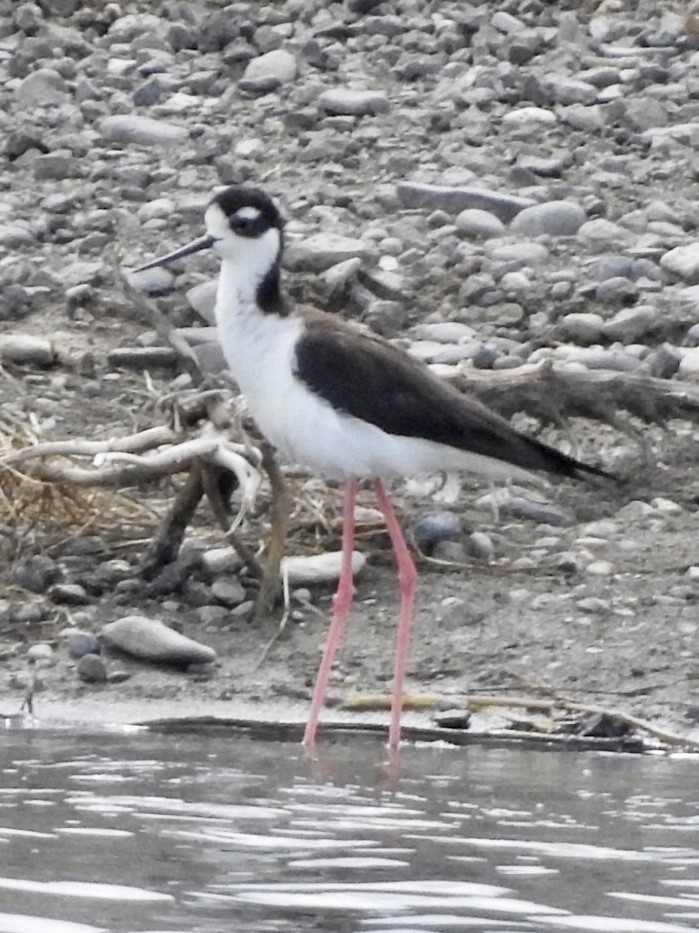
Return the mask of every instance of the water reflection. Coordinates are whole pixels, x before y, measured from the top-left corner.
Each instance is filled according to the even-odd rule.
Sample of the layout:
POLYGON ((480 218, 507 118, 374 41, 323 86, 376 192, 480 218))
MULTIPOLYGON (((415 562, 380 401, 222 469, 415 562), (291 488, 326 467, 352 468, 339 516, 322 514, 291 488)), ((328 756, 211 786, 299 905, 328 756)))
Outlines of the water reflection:
POLYGON ((298 746, 257 742, 237 736, 178 736, 9 732, 0 753, 0 932, 61 933, 171 931, 340 931, 344 933, 475 930, 515 933, 566 930, 654 933, 695 930, 699 925, 699 801, 694 793, 696 760, 477 748, 407 748, 389 779, 381 746, 371 741, 322 745, 315 759, 308 759, 298 746))

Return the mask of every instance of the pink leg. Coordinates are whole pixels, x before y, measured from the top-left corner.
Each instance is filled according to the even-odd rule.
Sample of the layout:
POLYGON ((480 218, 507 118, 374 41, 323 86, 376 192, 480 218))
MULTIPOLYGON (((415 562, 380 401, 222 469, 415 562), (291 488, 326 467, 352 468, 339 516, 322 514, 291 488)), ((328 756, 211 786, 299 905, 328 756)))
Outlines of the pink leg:
POLYGON ((383 513, 396 558, 401 596, 401 602, 397 636, 389 743, 390 748, 394 749, 400 744, 400 725, 411 620, 417 579, 417 572, 391 502, 381 481, 377 479, 374 484, 378 502, 383 513))
POLYGON ((352 557, 354 541, 354 512, 357 489, 357 482, 353 480, 347 484, 343 521, 342 566, 338 587, 333 599, 333 615, 316 680, 310 711, 302 744, 309 746, 314 744, 319 716, 323 706, 335 654, 342 635, 353 598, 353 584, 352 557))

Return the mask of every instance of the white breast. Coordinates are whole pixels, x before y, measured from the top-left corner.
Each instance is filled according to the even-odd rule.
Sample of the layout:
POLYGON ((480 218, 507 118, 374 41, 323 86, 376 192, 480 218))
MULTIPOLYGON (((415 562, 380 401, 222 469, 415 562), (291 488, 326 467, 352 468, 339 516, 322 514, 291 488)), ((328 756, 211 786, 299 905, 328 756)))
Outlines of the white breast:
POLYGON ((528 472, 503 462, 421 439, 387 434, 376 426, 339 412, 319 396, 312 393, 296 376, 295 347, 304 325, 302 318, 262 313, 249 293, 241 293, 237 281, 228 278, 224 262, 217 296, 216 316, 220 342, 231 371, 246 399, 249 411, 264 435, 285 459, 308 467, 318 474, 330 479, 365 478, 388 478, 438 470, 466 470, 496 477, 515 476, 532 479, 528 472))

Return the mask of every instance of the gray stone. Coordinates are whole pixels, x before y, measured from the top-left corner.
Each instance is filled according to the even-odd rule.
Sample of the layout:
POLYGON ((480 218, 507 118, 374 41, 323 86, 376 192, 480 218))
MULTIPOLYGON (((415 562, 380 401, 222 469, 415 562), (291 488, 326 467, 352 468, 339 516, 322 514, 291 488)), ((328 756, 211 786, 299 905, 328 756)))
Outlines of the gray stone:
POLYGON ((315 272, 321 272, 339 263, 355 257, 366 259, 369 254, 369 246, 365 241, 331 233, 318 233, 291 244, 286 251, 286 267, 295 270, 305 270, 315 272))
POLYGON ((665 127, 668 123, 668 112, 665 106, 659 101, 645 95, 641 98, 635 98, 624 101, 625 114, 628 121, 635 130, 645 131, 655 127, 665 127))
POLYGON ((589 369, 607 369, 622 372, 635 372, 641 367, 641 363, 637 357, 628 352, 619 350, 594 347, 579 348, 577 347, 563 346, 554 349, 554 357, 561 359, 569 363, 574 363, 582 365, 589 369))
POLYGON ((582 345, 587 345, 599 342, 603 333, 604 319, 596 313, 582 312, 573 312, 562 317, 558 325, 564 337, 582 345))
POLYGON ((681 358, 681 353, 679 349, 668 344, 662 344, 648 355, 645 362, 651 375, 657 378, 670 378, 676 374, 679 369, 681 358))
POLYGON ((554 126, 557 122, 557 117, 553 111, 542 107, 526 106, 511 110, 503 115, 502 123, 509 127, 520 127, 524 126, 533 130, 537 125, 542 126, 554 126))
POLYGON ((515 497, 506 505, 506 510, 516 516, 542 524, 546 524, 556 527, 565 527, 574 524, 575 516, 573 512, 554 503, 539 501, 524 497, 515 497))
POLYGON ((56 561, 46 555, 36 554, 14 562, 11 572, 11 579, 13 584, 34 593, 43 593, 61 577, 61 571, 56 561))
POLYGON ((336 87, 323 92, 318 99, 318 104, 321 109, 330 114, 355 116, 372 115, 389 111, 389 101, 387 95, 382 91, 358 90, 340 87, 336 87))
POLYGON ((18 222, 16 223, 0 224, 0 245, 10 248, 14 248, 28 245, 33 243, 35 239, 34 235, 26 224, 18 222))
POLYGON ((76 671, 80 679, 87 683, 102 683, 107 681, 107 670, 103 661, 97 654, 87 653, 79 658, 76 667, 76 671))
POLYGON ((29 647, 26 654, 27 659, 33 662, 46 666, 53 664, 54 660, 54 651, 51 645, 46 642, 38 642, 29 647))
POLYGON ((285 84, 292 82, 296 78, 297 68, 296 60, 292 54, 282 49, 274 49, 254 59, 249 62, 239 83, 241 88, 251 93, 261 94, 270 92, 285 84))
POLYGON ((99 126, 104 137, 113 142, 148 146, 173 145, 183 141, 188 138, 189 132, 186 127, 148 117, 132 114, 122 114, 105 117, 99 126))
POLYGON ((84 587, 78 584, 62 583, 58 583, 49 588, 48 595, 56 604, 69 605, 87 605, 91 600, 84 587))
POLYGON ((681 358, 679 366, 679 374, 685 376, 699 376, 699 347, 693 347, 691 348, 683 348, 681 351, 681 358))
POLYGON ((491 250, 490 256, 493 261, 502 264, 509 271, 527 266, 535 267, 548 257, 548 251, 543 244, 530 242, 504 244, 491 250))
POLYGON ((39 367, 48 366, 55 362, 56 354, 52 342, 45 338, 19 334, 15 335, 0 335, 0 362, 8 362, 20 364, 27 364, 39 367))
POLYGON ((606 338, 628 344, 637 341, 646 335, 657 323, 659 319, 659 312, 651 305, 640 305, 636 307, 624 308, 617 312, 611 320, 604 322, 602 332, 606 338))
POLYGON ((485 210, 495 215, 506 224, 522 210, 535 204, 532 200, 483 188, 438 186, 416 182, 400 182, 397 187, 397 194, 404 207, 415 209, 441 209, 450 214, 457 214, 466 209, 471 208, 485 210))
MULTIPOLYGON (((302 556, 292 556, 284 557, 282 561, 282 572, 286 574, 291 586, 309 586, 337 582, 340 575, 342 563, 342 556, 341 551, 302 556)), ((366 557, 360 552, 355 551, 352 555, 352 571, 355 576, 359 574, 366 564, 366 557)))
POLYGON ((211 594, 216 600, 225 606, 232 607, 241 604, 246 597, 246 592, 239 580, 232 578, 227 579, 219 578, 213 582, 211 589, 211 594))
POLYGON ((555 236, 570 236, 575 235, 586 218, 585 212, 581 205, 576 202, 565 200, 547 202, 523 209, 513 220, 510 226, 511 231, 530 236, 536 236, 544 234, 555 236))
POLYGON ((691 285, 699 285, 699 242, 692 242, 677 247, 665 253, 660 259, 660 266, 664 269, 691 285))
POLYGON ((73 658, 77 659, 87 654, 99 654, 101 651, 101 645, 95 636, 88 632, 74 631, 68 637, 67 647, 69 655, 73 658))
POLYGON ((471 208, 460 212, 456 218, 455 223, 459 231, 470 237, 477 238, 489 238, 502 235, 505 230, 503 222, 494 214, 484 210, 471 208))
POLYGON ((137 272, 130 272, 126 273, 126 279, 133 288, 148 294, 160 294, 170 289, 175 278, 175 274, 170 269, 163 267, 157 267, 137 272))
POLYGON ((428 556, 432 555, 437 545, 442 542, 447 541, 464 542, 464 533, 460 518, 457 514, 447 511, 440 511, 423 515, 412 524, 410 530, 415 544, 418 549, 428 556))
POLYGON ((604 280, 596 287, 595 296, 600 303, 610 305, 619 305, 635 299, 638 293, 638 289, 634 282, 623 276, 616 276, 604 280))
POLYGON ((64 103, 70 98, 64 80, 60 73, 51 68, 39 68, 28 75, 20 82, 15 91, 15 95, 17 102, 20 106, 27 107, 56 106, 64 103))
POLYGON ((213 325, 215 322, 215 315, 214 311, 218 284, 218 279, 200 283, 190 288, 186 293, 186 297, 190 305, 204 320, 213 325))
POLYGON ((541 76, 540 85, 549 98, 557 103, 566 105, 577 104, 588 105, 594 103, 597 98, 597 88, 587 82, 556 73, 552 73, 541 76))
POLYGON ((106 645, 118 649, 139 659, 185 666, 190 664, 211 663, 216 659, 216 651, 175 631, 159 621, 138 615, 133 615, 122 618, 101 627, 100 636, 106 645))
POLYGON ((490 536, 483 532, 474 532, 466 539, 466 550, 469 555, 479 560, 485 561, 489 561, 493 559, 495 554, 495 548, 492 540, 490 536))

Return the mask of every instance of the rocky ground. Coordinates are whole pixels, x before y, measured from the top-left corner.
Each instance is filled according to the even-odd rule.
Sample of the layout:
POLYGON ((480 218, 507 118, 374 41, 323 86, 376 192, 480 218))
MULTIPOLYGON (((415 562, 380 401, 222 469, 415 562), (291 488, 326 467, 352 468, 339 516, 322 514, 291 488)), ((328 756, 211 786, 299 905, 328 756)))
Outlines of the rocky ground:
MULTIPOLYGON (((293 295, 369 325, 455 380, 536 380, 547 365, 560 381, 618 375, 572 409, 565 391, 522 401, 518 424, 532 431, 545 411, 544 438, 622 476, 623 484, 560 485, 540 499, 517 489, 494 511, 488 488, 414 481, 397 487, 402 514, 425 550, 409 672, 411 687, 439 694, 552 695, 623 709, 690 735, 698 721, 699 555, 698 547, 699 207, 696 202, 699 135, 699 18, 686 3, 616 0, 598 3, 286 0, 274 4, 205 2, 82 4, 76 0, 0 1, 0 296, 1 424, 6 443, 119 436, 164 422, 155 400, 188 385, 121 286, 116 266, 132 267, 202 233, 202 209, 216 185, 254 182, 277 198, 287 219, 286 283, 293 295)), ((127 493, 156 512, 132 508, 111 493, 71 508, 64 490, 30 494, 14 472, 4 471, 1 543, 7 570, 0 600, 0 711, 17 712, 34 670, 44 690, 34 699, 38 715, 140 719, 193 712, 302 716, 326 624, 330 587, 299 587, 287 633, 263 655, 276 623, 254 628, 249 621, 253 587, 238 571, 214 573, 200 560, 202 548, 222 541, 204 508, 176 570, 146 582, 138 570, 149 539, 172 497, 172 482, 127 493), (94 654, 103 625, 134 615, 164 622, 217 651, 217 662, 183 669, 94 654)), ((358 689, 387 689, 397 596, 387 546, 367 512, 356 609, 332 688, 336 697, 358 689)), ((210 316, 215 258, 199 256, 179 268, 133 279, 179 327, 201 326, 210 316)), ((339 493, 295 475, 299 499, 290 552, 324 551, 338 547, 339 493)), ((265 533, 264 502, 244 530, 252 545, 265 533)), ((216 369, 217 350, 197 331, 205 366, 216 369)))

